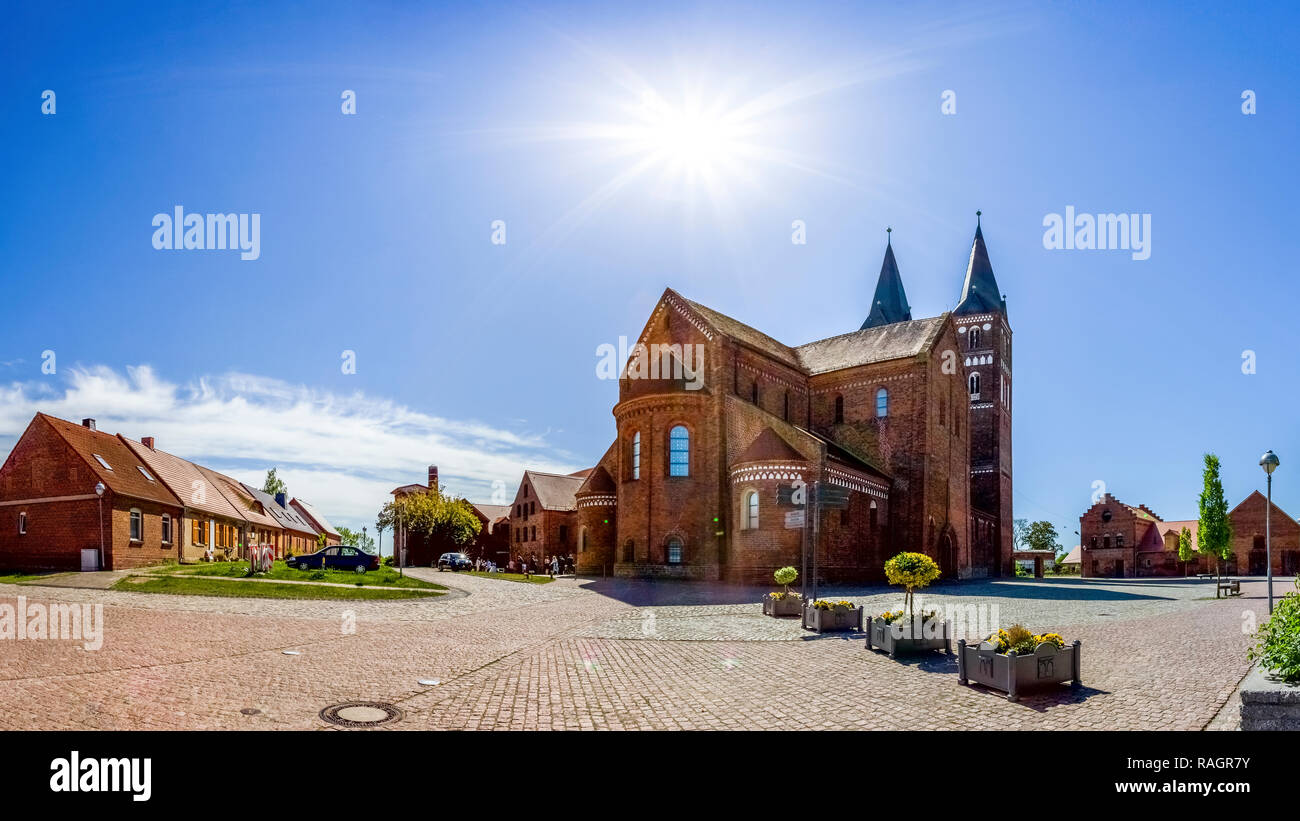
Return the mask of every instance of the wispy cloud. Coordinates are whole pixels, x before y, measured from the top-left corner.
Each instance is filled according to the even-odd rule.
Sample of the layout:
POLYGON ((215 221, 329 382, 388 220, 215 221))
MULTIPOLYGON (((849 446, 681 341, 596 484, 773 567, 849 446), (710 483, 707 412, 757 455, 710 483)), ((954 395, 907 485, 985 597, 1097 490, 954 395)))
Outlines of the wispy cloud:
POLYGON ((6 455, 37 410, 71 420, 94 416, 101 430, 137 439, 154 435, 158 447, 260 487, 268 467, 276 467, 293 494, 311 502, 338 525, 373 524, 375 512, 397 485, 424 482, 427 464, 438 464, 444 485, 474 501, 491 502, 494 482, 503 482, 506 497, 511 500, 524 467, 566 473, 583 467, 573 456, 548 445, 543 435, 515 432, 472 420, 453 420, 420 412, 394 402, 358 393, 340 395, 253 374, 233 373, 202 377, 184 384, 168 382, 144 364, 121 372, 105 366, 69 369, 59 389, 46 382, 17 382, 0 387, 0 453, 6 455))

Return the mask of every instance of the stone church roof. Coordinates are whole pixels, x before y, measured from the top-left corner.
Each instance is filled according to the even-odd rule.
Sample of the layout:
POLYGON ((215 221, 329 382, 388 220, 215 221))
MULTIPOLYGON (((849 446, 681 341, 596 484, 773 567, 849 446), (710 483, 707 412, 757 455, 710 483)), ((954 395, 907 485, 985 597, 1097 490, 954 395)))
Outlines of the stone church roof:
POLYGON ((794 350, 769 336, 733 318, 678 295, 682 299, 720 332, 730 337, 761 351, 779 361, 796 368, 800 368, 801 364, 794 350))
POLYGON ((772 428, 767 426, 742 453, 736 458, 735 463, 770 461, 795 461, 806 462, 806 458, 793 447, 772 428))
POLYGON ((870 363, 915 356, 929 349, 937 338, 948 315, 946 313, 938 317, 904 321, 864 329, 800 346, 795 349, 804 370, 811 374, 818 374, 870 363))

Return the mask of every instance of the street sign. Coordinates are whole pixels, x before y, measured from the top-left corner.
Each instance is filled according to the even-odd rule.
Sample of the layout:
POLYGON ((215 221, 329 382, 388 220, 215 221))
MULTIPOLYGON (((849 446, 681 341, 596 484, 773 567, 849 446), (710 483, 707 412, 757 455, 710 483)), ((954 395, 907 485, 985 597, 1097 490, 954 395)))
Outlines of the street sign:
POLYGON ((777 500, 779 504, 803 506, 807 497, 806 486, 802 481, 798 481, 792 485, 779 485, 777 491, 777 500))
POLYGON ((842 509, 848 507, 850 491, 845 488, 822 484, 818 488, 818 501, 821 506, 828 509, 842 509))
POLYGON ((805 516, 803 510, 795 510, 785 512, 784 517, 784 525, 785 529, 802 529, 805 524, 805 516))

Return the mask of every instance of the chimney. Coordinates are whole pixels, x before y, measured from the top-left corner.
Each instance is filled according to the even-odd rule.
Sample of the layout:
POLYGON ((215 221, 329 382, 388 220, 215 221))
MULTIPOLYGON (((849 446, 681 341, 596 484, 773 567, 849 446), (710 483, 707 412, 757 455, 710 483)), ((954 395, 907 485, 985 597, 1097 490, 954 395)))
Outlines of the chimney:
POLYGON ((278 505, 282 508, 287 508, 287 497, 286 493, 280 492, 275 494, 275 500, 278 505))
POLYGON ((93 418, 84 418, 82 421, 82 426, 87 428, 91 430, 96 430, 96 420, 93 418))
POLYGON ((155 450, 155 440, 153 436, 142 437, 142 444, 146 447, 151 450, 155 450))
POLYGON ((436 465, 430 465, 428 468, 428 489, 435 489, 438 485, 438 469, 436 465))

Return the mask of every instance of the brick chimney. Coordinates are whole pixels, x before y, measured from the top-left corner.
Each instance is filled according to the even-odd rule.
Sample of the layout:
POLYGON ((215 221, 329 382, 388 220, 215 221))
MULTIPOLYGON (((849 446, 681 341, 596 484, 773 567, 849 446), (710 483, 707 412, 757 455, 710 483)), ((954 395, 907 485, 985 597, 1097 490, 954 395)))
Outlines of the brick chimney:
POLYGON ((275 494, 275 500, 278 505, 282 508, 287 509, 287 497, 286 493, 280 492, 275 494))
POLYGON ((96 420, 93 418, 84 418, 82 421, 82 426, 91 430, 96 430, 96 420))
POLYGON ((428 468, 428 489, 435 489, 438 485, 438 469, 436 465, 430 465, 428 468))
POLYGON ((142 437, 142 444, 146 447, 151 450, 155 450, 155 438, 151 436, 146 437, 142 437))

